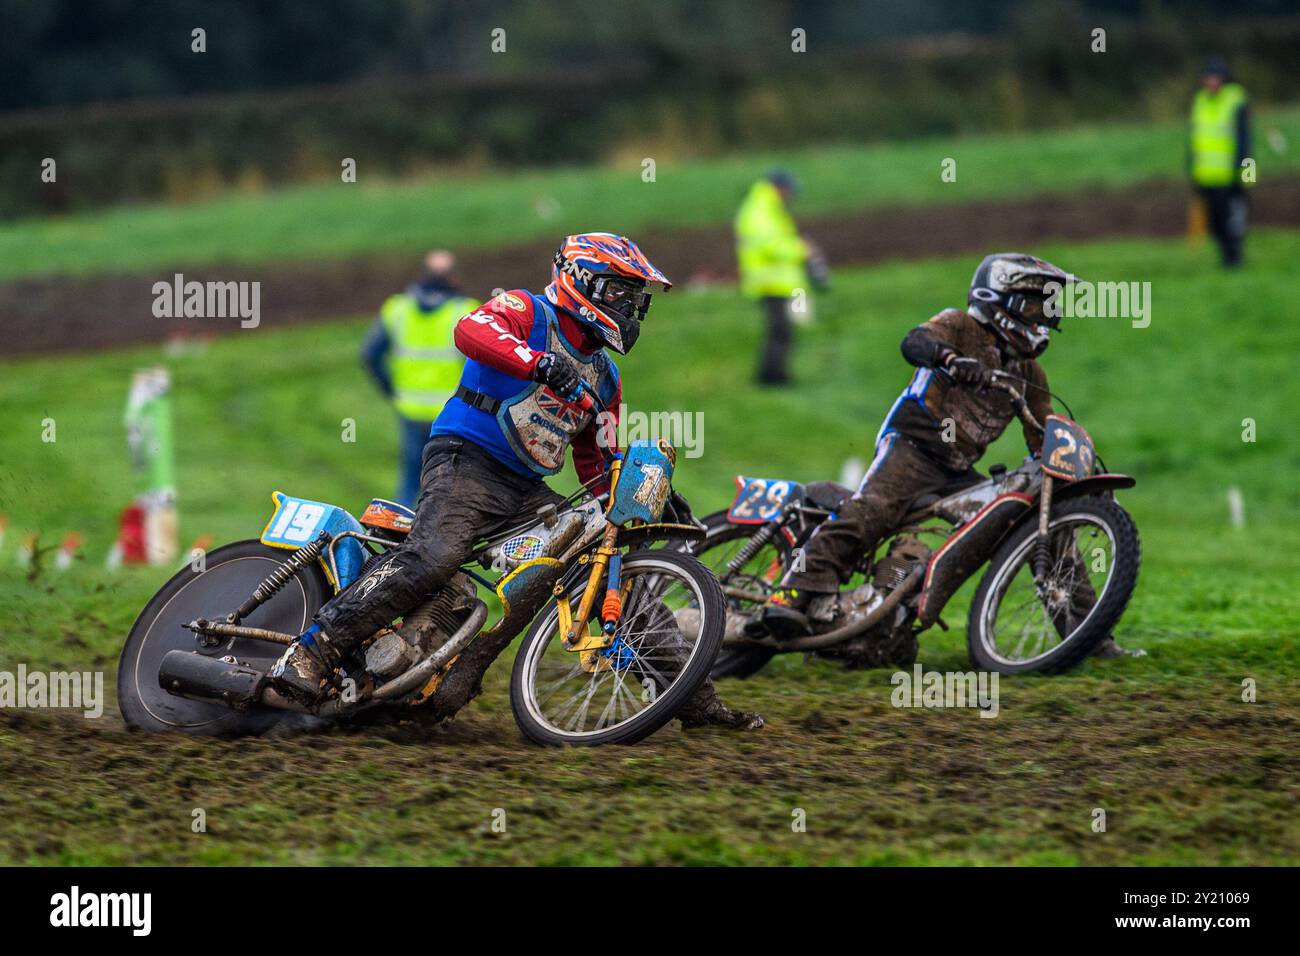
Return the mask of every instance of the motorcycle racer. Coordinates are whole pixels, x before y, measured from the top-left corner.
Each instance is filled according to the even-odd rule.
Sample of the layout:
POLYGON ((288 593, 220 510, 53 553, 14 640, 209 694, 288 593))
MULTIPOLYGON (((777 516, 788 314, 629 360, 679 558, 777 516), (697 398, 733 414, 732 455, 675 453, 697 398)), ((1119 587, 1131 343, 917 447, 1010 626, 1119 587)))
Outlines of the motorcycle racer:
MULTIPOLYGON (((413 526, 403 544, 365 576, 319 609, 312 626, 290 646, 270 674, 278 690, 309 706, 321 701, 336 663, 371 634, 414 609, 445 584, 468 558, 476 541, 565 499, 546 485, 544 478, 560 471, 570 448, 579 479, 597 496, 608 490, 605 459, 597 440, 615 434, 622 389, 618 369, 604 349, 626 354, 635 344, 651 301, 650 286, 672 287, 632 240, 606 232, 566 236, 553 259, 552 280, 541 296, 523 289, 504 292, 459 320, 453 333, 456 346, 467 358, 458 388, 433 424, 423 456, 421 487, 413 526), (596 394, 610 419, 598 426, 594 414, 578 406, 582 382, 596 394)), ((686 724, 719 723, 750 727, 762 726, 757 715, 730 712, 706 682, 680 715, 686 724)))
MULTIPOLYGON (((995 369, 1020 379, 1031 411, 1040 422, 1053 410, 1046 375, 1038 361, 1060 321, 1047 303, 1053 290, 1077 278, 1040 258, 1020 253, 997 253, 985 257, 975 271, 968 294, 968 310, 945 309, 907 334, 901 345, 902 355, 917 371, 889 411, 877 435, 874 458, 856 492, 814 532, 805 549, 803 571, 790 570, 764 606, 762 620, 778 637, 804 633, 810 626, 803 609, 820 594, 834 591, 851 576, 861 556, 872 554, 882 538, 896 526, 916 499, 930 493, 946 495, 982 480, 973 466, 1017 415, 1007 393, 987 388, 995 369)), ((1025 428, 1025 440, 1032 455, 1040 454, 1043 435, 1025 428)), ((1127 654, 1109 637, 1095 652, 1100 656, 1127 654)))

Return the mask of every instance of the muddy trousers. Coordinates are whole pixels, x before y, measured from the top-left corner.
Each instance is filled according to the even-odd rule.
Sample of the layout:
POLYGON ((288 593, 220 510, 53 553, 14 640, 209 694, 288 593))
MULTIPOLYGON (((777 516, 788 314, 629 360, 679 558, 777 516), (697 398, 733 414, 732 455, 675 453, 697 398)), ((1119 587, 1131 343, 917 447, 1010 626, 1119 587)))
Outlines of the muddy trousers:
POLYGON ((973 469, 958 472, 936 461, 898 432, 889 432, 877 443, 876 454, 856 493, 815 530, 804 549, 804 571, 790 571, 782 581, 783 586, 814 592, 834 592, 849 578, 861 558, 874 552, 882 538, 895 529, 911 508, 911 503, 924 494, 954 492, 981 479, 973 469))
MULTIPOLYGON (((560 505, 565 499, 542 482, 514 473, 473 442, 447 436, 435 436, 425 446, 420 493, 413 527, 405 542, 365 576, 319 610, 315 619, 336 645, 345 650, 357 645, 371 634, 421 605, 449 580, 468 559, 476 541, 535 517, 539 509, 551 504, 560 505)), ((712 682, 708 679, 678 712, 685 724, 731 723, 740 725, 748 715, 732 713, 718 697, 712 682)))
POLYGON ((548 504, 559 504, 565 499, 542 482, 513 472, 476 444, 452 436, 435 436, 424 448, 419 497, 413 526, 404 543, 370 572, 320 609, 315 618, 333 642, 345 648, 352 647, 382 627, 417 608, 439 590, 468 559, 476 541, 527 520, 548 504))

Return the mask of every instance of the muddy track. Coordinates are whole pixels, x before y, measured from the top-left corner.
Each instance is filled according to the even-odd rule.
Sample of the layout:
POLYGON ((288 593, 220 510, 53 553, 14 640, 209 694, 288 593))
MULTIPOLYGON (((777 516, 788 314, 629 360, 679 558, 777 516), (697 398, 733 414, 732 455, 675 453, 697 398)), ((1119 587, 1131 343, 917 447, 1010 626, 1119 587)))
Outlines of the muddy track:
POLYGON ((724 687, 731 697, 754 698, 771 722, 755 735, 667 728, 634 749, 550 750, 524 745, 495 689, 455 722, 224 740, 126 733, 112 716, 93 722, 65 712, 0 711, 0 862, 149 864, 258 863, 621 863, 1072 862, 1113 865, 1176 858, 1185 863, 1294 863, 1298 832, 1293 806, 1298 771, 1286 744, 1300 728, 1294 713, 1279 703, 1251 705, 1179 679, 1094 675, 1084 685, 1006 681, 1000 718, 986 721, 964 708, 901 709, 891 706, 888 674, 825 670, 797 696, 775 678, 724 687), (1103 840, 1089 828, 1098 804, 1107 810, 1108 832, 1103 840), (494 808, 505 808, 510 826, 506 836, 489 830, 494 808), (791 806, 807 811, 808 832, 791 832, 791 806), (204 809, 207 831, 191 832, 194 808, 204 809))
MULTIPOLYGON (((1025 247, 1046 240, 1087 240, 1112 237, 1177 236, 1185 230, 1189 193, 1182 183, 1156 182, 1123 189, 1079 195, 971 203, 958 206, 894 207, 855 214, 803 219, 803 230, 821 244, 831 262, 838 266, 988 250, 993 247, 1025 247)), ((176 330, 226 332, 238 327, 238 319, 170 320, 153 317, 153 283, 171 279, 174 269, 159 269, 141 273, 21 280, 0 284, 1 356, 74 351, 160 341, 176 330)), ((186 280, 261 281, 261 325, 273 327, 372 313, 386 296, 406 284, 419 249, 407 253, 346 259, 258 265, 216 264, 183 270, 186 280)), ((666 273, 679 279, 730 277, 735 271, 729 225, 685 230, 648 230, 637 238, 666 273)), ((467 290, 483 297, 495 287, 539 287, 555 245, 553 239, 461 253, 461 269, 467 290)), ((1252 217, 1255 225, 1300 227, 1300 177, 1269 181, 1252 192, 1252 217)))

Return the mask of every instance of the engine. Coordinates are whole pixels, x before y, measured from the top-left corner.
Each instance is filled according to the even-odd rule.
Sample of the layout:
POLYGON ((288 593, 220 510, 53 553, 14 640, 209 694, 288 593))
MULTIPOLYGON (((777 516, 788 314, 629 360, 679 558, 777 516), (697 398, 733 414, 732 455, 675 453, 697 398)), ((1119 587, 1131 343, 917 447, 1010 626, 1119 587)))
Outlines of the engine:
POLYGON ((886 594, 900 586, 918 564, 923 564, 929 560, 932 550, 915 535, 905 534, 893 539, 886 554, 876 563, 872 580, 875 587, 881 594, 886 594))
POLYGON ((394 678, 424 658, 427 653, 444 644, 465 620, 467 601, 475 596, 473 585, 464 574, 457 574, 435 596, 405 617, 401 628, 395 630, 385 629, 379 632, 365 650, 366 670, 382 682, 394 678))

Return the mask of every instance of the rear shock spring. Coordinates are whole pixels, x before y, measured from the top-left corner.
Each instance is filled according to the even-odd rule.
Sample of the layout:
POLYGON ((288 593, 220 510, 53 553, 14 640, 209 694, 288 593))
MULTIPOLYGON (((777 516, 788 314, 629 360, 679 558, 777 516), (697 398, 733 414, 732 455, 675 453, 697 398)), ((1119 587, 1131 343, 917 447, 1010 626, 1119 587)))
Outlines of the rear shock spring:
POLYGON ((278 566, 257 586, 248 600, 228 616, 227 623, 237 624, 276 594, 286 583, 319 558, 332 539, 328 532, 322 531, 318 537, 309 544, 293 552, 288 559, 278 566))
POLYGON ((773 537, 776 531, 776 522, 769 522, 761 527, 742 547, 732 559, 728 562, 727 571, 728 576, 736 573, 748 563, 773 537))

